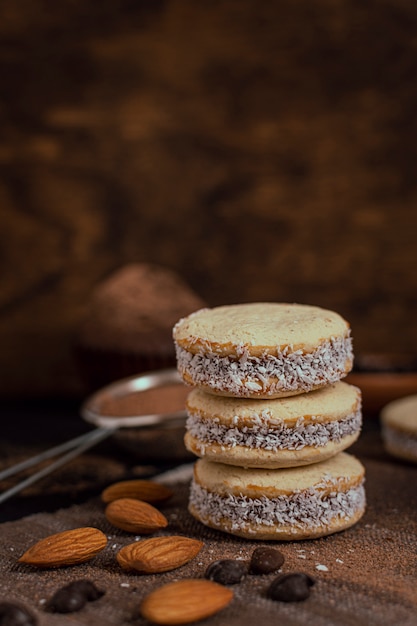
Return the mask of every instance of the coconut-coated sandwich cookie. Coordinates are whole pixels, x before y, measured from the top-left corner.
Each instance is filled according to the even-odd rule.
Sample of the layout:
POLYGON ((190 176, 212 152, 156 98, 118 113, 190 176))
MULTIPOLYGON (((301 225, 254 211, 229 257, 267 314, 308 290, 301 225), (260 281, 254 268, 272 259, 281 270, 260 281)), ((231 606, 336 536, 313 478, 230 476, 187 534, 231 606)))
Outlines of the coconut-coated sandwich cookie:
POLYGON ((308 466, 275 470, 255 469, 246 469, 220 463, 214 463, 204 458, 196 461, 190 491, 189 510, 192 515, 205 525, 231 534, 250 539, 271 540, 304 540, 328 535, 345 529, 356 523, 362 516, 365 510, 364 468, 356 458, 344 452, 325 461, 308 466))
POLYGON ((353 352, 349 324, 337 313, 309 305, 274 303, 249 303, 201 309, 178 321, 173 330, 178 370, 185 383, 202 388, 209 392, 227 396, 254 398, 266 398, 283 397, 312 391, 339 380, 349 373, 353 364, 353 352))
POLYGON ((383 443, 385 448, 389 454, 402 459, 417 463, 417 395, 411 395, 393 401, 388 404, 382 409, 380 417, 381 421, 383 443))
POLYGON ((211 460, 238 466, 260 468, 281 468, 315 463, 331 457, 352 445, 359 436, 362 423, 361 400, 360 388, 340 381, 310 393, 276 399, 248 399, 224 397, 207 393, 197 388, 192 390, 186 400, 187 419, 185 439, 186 448, 198 456, 211 460))

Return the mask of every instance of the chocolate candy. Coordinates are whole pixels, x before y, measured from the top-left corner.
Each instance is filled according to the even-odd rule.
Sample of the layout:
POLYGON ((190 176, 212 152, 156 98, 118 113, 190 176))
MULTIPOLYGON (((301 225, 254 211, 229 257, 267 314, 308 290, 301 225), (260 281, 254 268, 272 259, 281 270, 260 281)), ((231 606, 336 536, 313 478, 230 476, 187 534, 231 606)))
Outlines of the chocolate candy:
POLYGON ((247 567, 246 562, 232 559, 224 559, 213 562, 209 565, 205 573, 205 578, 224 585, 230 585, 239 583, 247 572, 247 567))
POLYGON ((100 598, 105 593, 102 591, 97 589, 93 583, 87 580, 77 580, 79 581, 74 581, 56 591, 47 606, 47 610, 58 613, 69 613, 78 611, 82 609, 88 601, 94 601, 100 598))
POLYGON ((249 572, 253 574, 269 574, 280 569, 284 562, 284 556, 281 552, 274 548, 268 547, 258 547, 253 551, 249 566, 249 572))
POLYGON ((8 602, 0 602, 0 626, 34 626, 38 623, 36 619, 24 606, 8 602))
POLYGON ((315 580, 306 574, 303 573, 282 574, 272 582, 268 590, 268 597, 274 600, 286 602, 293 602, 302 601, 308 598, 310 594, 310 587, 315 584, 315 580))

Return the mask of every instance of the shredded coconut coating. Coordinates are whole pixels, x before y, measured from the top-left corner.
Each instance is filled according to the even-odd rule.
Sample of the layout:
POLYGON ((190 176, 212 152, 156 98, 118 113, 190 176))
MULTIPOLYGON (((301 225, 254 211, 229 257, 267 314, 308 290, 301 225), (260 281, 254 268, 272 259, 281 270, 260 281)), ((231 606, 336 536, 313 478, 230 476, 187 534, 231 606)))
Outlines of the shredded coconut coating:
POLYGON ((353 361, 353 350, 351 336, 334 337, 323 343, 313 352, 308 353, 301 350, 291 351, 290 346, 278 352, 277 357, 267 353, 262 357, 255 357, 250 355, 247 347, 242 346, 238 360, 220 356, 212 352, 193 354, 176 344, 177 368, 182 376, 187 375, 195 385, 208 387, 218 392, 240 397, 249 397, 263 394, 269 396, 282 393, 302 393, 340 380, 351 368, 353 361))
POLYGON ((285 450, 300 450, 306 446, 319 447, 325 446, 330 441, 338 442, 342 439, 359 431, 362 424, 362 415, 360 407, 356 412, 338 421, 323 423, 310 421, 306 424, 304 418, 300 417, 294 426, 289 427, 282 423, 271 428, 266 421, 260 419, 258 423, 251 426, 227 425, 219 423, 219 419, 205 420, 196 415, 190 415, 187 420, 186 427, 192 436, 205 444, 216 443, 226 447, 244 446, 249 448, 262 449, 270 451, 285 450))
POLYGON ((261 527, 270 527, 276 525, 292 526, 295 533, 297 529, 309 529, 313 530, 323 527, 328 527, 336 518, 349 520, 365 508, 365 491, 363 483, 344 492, 336 490, 337 481, 333 480, 335 484, 335 489, 329 493, 323 493, 320 485, 296 492, 289 496, 280 496, 268 499, 265 495, 255 499, 242 495, 231 495, 224 496, 209 491, 202 487, 193 480, 191 484, 190 497, 190 503, 194 508, 203 521, 209 522, 220 529, 224 526, 224 519, 231 523, 231 531, 244 531, 248 533, 254 532, 261 527))
POLYGON ((389 449, 397 450, 401 450, 412 457, 417 461, 417 434, 402 432, 394 428, 391 428, 387 425, 383 425, 382 431, 382 435, 384 442, 389 449))

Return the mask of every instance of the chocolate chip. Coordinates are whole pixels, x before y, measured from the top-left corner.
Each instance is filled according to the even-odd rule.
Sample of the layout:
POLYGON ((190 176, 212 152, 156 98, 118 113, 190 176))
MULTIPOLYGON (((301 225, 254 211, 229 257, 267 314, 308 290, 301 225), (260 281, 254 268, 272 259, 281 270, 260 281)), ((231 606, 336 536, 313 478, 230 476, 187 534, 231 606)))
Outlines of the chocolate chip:
POLYGON ((60 613, 69 613, 81 610, 85 605, 87 601, 94 601, 100 598, 104 593, 104 592, 96 588, 94 584, 87 580, 77 580, 79 581, 74 581, 56 591, 46 607, 48 611, 60 613))
POLYGON ((23 606, 7 602, 0 602, 0 626, 35 626, 37 622, 36 618, 23 606))
POLYGON ((230 585, 239 583, 247 572, 247 566, 244 561, 229 559, 224 559, 213 562, 209 565, 205 573, 205 578, 224 585, 230 585))
POLYGON ((284 574, 276 578, 271 584, 268 590, 268 597, 274 600, 286 602, 295 602, 304 600, 308 598, 310 594, 310 587, 315 584, 315 580, 306 574, 302 573, 291 573, 289 574, 284 574))
POLYGON ((268 547, 258 547, 253 551, 249 566, 249 572, 253 574, 267 574, 278 571, 285 561, 284 556, 281 552, 274 548, 268 547))

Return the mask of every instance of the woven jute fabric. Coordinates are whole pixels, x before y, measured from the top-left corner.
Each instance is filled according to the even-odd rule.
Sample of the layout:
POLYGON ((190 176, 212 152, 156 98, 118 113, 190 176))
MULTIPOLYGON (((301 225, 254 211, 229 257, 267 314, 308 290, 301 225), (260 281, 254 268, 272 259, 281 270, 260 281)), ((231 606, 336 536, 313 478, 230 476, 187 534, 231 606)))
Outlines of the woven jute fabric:
MULTIPOLYGON (((325 626, 383 626, 388 625, 417 626, 417 523, 416 490, 417 466, 396 461, 384 453, 378 432, 363 435, 351 451, 365 464, 366 474, 367 510, 361 521, 351 529, 325 538, 298 542, 274 542, 274 546, 281 550, 285 557, 282 572, 305 572, 314 577, 316 582, 308 599, 297 603, 276 602, 266 597, 266 590, 276 575, 247 575, 241 583, 233 586, 234 597, 230 605, 202 623, 208 626, 270 624, 325 626)), ((204 548, 193 561, 173 571, 155 575, 142 575, 123 572, 118 565, 115 556, 122 546, 139 539, 133 535, 117 530, 107 522, 99 496, 51 513, 40 513, 0 525, 0 598, 15 601, 25 605, 36 617, 40 626, 91 625, 143 625, 147 623, 140 615, 140 603, 146 594, 167 582, 192 577, 203 577, 208 564, 220 558, 249 559, 254 547, 266 544, 236 538, 204 527, 187 513, 188 481, 174 482, 174 495, 161 509, 168 518, 169 526, 158 535, 179 534, 204 540, 204 548), (39 570, 17 562, 19 556, 31 545, 46 535, 81 526, 94 526, 104 531, 109 539, 107 547, 88 563, 59 569, 39 570), (104 596, 76 613, 61 615, 45 612, 46 603, 56 590, 76 579, 89 579, 105 592, 104 596)))

